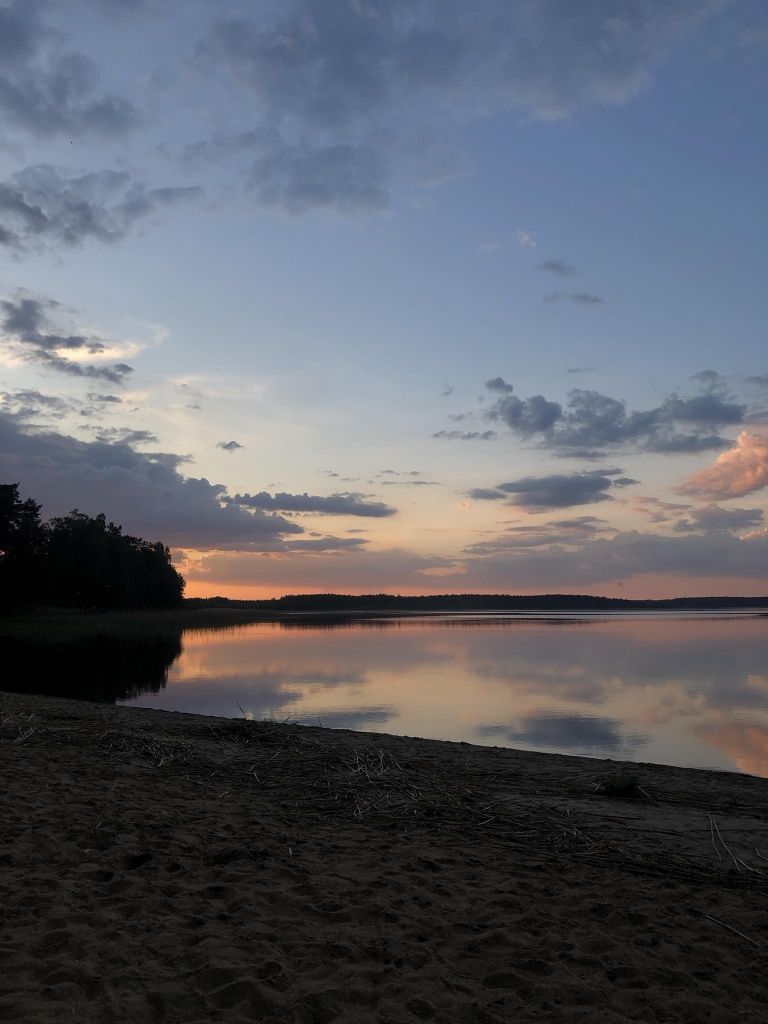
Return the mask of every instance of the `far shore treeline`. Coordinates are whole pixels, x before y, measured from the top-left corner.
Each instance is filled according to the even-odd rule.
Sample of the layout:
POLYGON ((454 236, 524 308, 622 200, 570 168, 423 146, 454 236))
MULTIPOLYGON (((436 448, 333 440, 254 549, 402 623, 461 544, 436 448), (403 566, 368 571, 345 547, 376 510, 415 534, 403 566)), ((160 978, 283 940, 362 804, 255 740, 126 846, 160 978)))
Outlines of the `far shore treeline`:
POLYGON ((21 500, 18 484, 0 484, 0 609, 5 612, 39 606, 107 609, 176 608, 182 604, 184 580, 172 565, 169 550, 164 544, 123 534, 121 527, 107 520, 103 514, 92 517, 75 510, 68 515, 43 522, 40 517, 41 506, 30 498, 21 500))
POLYGON ((353 595, 326 593, 322 594, 297 594, 262 600, 238 600, 219 596, 208 598, 187 598, 183 603, 185 608, 199 610, 231 609, 240 611, 257 610, 274 614, 314 614, 325 613, 342 614, 497 612, 598 612, 768 609, 768 596, 751 597, 733 596, 684 597, 665 599, 636 599, 614 598, 597 595, 569 594, 562 593, 530 595, 469 593, 407 596, 392 594, 353 595))

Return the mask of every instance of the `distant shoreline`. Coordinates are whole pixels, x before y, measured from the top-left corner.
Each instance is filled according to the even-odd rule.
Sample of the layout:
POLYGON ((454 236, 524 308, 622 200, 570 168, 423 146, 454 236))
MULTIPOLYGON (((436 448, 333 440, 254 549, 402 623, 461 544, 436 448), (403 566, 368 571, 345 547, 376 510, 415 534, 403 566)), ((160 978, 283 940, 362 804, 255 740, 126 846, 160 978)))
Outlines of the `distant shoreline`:
POLYGON ((79 635, 119 632, 153 634, 176 633, 186 629, 225 629, 242 625, 271 622, 298 625, 304 622, 344 623, 377 619, 405 619, 421 617, 477 618, 503 616, 513 619, 535 618, 539 619, 593 616, 608 619, 640 614, 768 614, 768 598, 735 598, 721 597, 639 601, 605 598, 586 598, 570 595, 548 595, 526 599, 517 597, 489 595, 442 596, 435 599, 377 595, 373 598, 344 595, 300 595, 261 602, 237 601, 223 598, 186 600, 180 608, 111 610, 72 608, 29 608, 0 616, 0 637, 35 636, 43 643, 74 639, 79 635))
POLYGON ((725 596, 685 597, 666 599, 629 599, 573 594, 511 595, 485 594, 454 594, 414 596, 383 594, 359 595, 336 594, 298 594, 260 601, 247 601, 221 597, 184 599, 184 608, 262 610, 276 613, 287 612, 391 613, 396 612, 426 613, 457 612, 496 612, 653 611, 768 609, 768 596, 756 597, 725 596))

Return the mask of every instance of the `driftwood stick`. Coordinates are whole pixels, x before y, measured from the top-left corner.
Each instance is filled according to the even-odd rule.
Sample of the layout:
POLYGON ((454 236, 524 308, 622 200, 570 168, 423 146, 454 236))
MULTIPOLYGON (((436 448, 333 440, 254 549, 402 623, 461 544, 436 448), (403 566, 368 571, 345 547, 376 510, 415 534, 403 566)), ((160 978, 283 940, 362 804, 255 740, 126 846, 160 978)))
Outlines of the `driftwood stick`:
POLYGON ((701 911, 702 915, 709 920, 715 923, 739 936, 757 948, 762 948, 760 944, 755 940, 732 926, 708 914, 701 911))

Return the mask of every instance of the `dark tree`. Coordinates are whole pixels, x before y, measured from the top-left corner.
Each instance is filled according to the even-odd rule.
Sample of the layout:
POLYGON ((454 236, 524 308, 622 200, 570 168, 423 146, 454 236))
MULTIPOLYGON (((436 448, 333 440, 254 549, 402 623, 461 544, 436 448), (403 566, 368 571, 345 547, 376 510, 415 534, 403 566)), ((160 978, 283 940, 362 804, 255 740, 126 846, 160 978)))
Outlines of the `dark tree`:
POLYGON ((0 607, 6 607, 12 604, 26 604, 32 602, 41 584, 40 576, 41 558, 44 547, 44 529, 40 519, 40 506, 31 499, 21 500, 19 493, 19 484, 0 484, 0 607))
POLYGON ((0 604, 5 608, 29 604, 113 609, 174 607, 181 604, 185 581, 172 565, 169 550, 165 545, 123 534, 121 527, 107 520, 103 514, 92 517, 75 510, 67 516, 55 518, 43 525, 39 516, 40 506, 31 500, 21 501, 17 485, 0 485, 0 604))
POLYGON ((92 518, 75 510, 67 516, 51 519, 45 527, 45 559, 47 566, 49 603, 62 606, 111 608, 171 607, 181 603, 184 581, 172 565, 168 548, 160 543, 153 543, 121 533, 121 527, 107 521, 103 513, 92 518))

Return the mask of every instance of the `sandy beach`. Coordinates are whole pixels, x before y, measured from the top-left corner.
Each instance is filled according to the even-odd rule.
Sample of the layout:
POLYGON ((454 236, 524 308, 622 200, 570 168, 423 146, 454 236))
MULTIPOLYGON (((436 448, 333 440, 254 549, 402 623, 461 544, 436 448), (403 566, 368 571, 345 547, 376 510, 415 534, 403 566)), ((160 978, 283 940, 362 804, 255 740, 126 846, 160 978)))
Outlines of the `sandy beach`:
POLYGON ((11 1022, 198 1023, 217 1021, 356 1022, 664 1022, 764 1022, 768 1017, 768 782, 748 776, 575 758, 406 738, 140 710, 4 693, 0 695, 0 1018, 11 1022))

